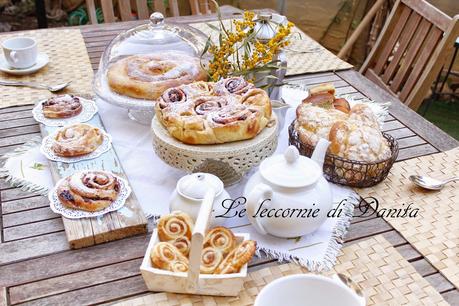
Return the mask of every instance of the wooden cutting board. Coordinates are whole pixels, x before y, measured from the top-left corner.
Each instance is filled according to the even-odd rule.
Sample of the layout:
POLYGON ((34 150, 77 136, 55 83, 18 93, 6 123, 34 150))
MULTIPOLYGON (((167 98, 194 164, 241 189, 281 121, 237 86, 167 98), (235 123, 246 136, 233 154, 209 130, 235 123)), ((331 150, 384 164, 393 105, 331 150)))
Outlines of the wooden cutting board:
MULTIPOLYGON (((120 239, 135 235, 147 233, 147 220, 133 191, 125 204, 120 210, 106 214, 102 216, 94 218, 70 219, 62 217, 67 239, 71 248, 76 249, 120 239)), ((109 151, 94 159, 82 161, 75 163, 65 163, 52 161, 48 161, 54 182, 58 182, 61 178, 69 176, 78 171, 90 169, 110 171, 123 178, 127 179, 113 146, 109 151)), ((59 128, 57 127, 51 127, 40 124, 41 133, 43 137, 53 133, 59 128)), ((90 121, 86 122, 103 130, 105 129, 98 113, 90 121)))

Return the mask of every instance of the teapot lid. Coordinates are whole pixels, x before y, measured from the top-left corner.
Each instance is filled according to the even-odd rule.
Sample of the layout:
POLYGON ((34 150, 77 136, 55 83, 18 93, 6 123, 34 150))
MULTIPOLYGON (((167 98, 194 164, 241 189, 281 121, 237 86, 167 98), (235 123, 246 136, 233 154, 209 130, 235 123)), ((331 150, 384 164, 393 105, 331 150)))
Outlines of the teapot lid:
POLYGON ((177 192, 181 195, 190 199, 199 200, 204 199, 205 194, 209 189, 213 189, 217 197, 223 190, 224 186, 222 181, 216 176, 212 174, 206 173, 194 173, 181 177, 177 184, 177 192))
POLYGON ((297 148, 293 146, 289 146, 285 151, 284 154, 275 155, 264 160, 260 166, 260 173, 263 178, 269 182, 277 186, 294 188, 307 186, 315 183, 322 175, 322 170, 316 162, 309 158, 300 155, 297 148))

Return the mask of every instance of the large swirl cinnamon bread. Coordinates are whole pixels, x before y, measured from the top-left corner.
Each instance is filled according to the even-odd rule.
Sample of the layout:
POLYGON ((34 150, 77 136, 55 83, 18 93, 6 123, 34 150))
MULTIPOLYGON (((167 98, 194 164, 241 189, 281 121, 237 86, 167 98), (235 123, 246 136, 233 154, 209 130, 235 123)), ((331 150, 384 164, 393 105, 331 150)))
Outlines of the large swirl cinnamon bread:
POLYGON ((180 52, 168 52, 168 53, 137 55, 130 56, 122 59, 116 62, 110 66, 107 75, 108 83, 112 90, 119 94, 136 98, 154 100, 158 99, 162 92, 166 89, 195 81, 206 80, 207 76, 206 72, 201 68, 199 59, 180 52))
POLYGON ((216 144, 248 139, 255 137, 270 121, 272 112, 270 99, 264 90, 255 88, 253 84, 247 82, 242 78, 236 77, 222 80, 216 83, 210 82, 198 82, 168 89, 161 96, 155 107, 157 118, 166 128, 171 136, 187 144, 216 144))

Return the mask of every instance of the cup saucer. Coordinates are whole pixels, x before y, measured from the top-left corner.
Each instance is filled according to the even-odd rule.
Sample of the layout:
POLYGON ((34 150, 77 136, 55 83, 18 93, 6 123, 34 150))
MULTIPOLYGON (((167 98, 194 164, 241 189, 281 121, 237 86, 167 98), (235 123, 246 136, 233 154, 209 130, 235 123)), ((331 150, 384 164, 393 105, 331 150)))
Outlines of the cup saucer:
POLYGON ((49 60, 49 56, 45 53, 39 52, 37 56, 37 62, 32 66, 27 68, 21 69, 13 68, 9 66, 3 54, 1 55, 0 56, 0 71, 10 74, 15 75, 24 75, 31 74, 36 72, 48 64, 49 60))

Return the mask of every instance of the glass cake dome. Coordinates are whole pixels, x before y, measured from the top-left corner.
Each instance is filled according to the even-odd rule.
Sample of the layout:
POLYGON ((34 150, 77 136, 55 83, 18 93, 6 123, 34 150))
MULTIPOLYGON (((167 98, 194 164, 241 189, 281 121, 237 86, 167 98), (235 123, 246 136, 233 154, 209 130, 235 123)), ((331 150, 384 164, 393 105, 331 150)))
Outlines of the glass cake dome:
POLYGON ((207 40, 207 36, 199 30, 184 24, 169 23, 164 21, 164 16, 160 13, 156 12, 151 14, 149 22, 121 33, 111 41, 109 45, 105 50, 100 60, 99 67, 94 80, 93 88, 97 98, 111 104, 129 109, 129 117, 134 120, 144 123, 150 124, 153 116, 154 103, 150 100, 135 98, 120 94, 113 91, 108 83, 107 74, 108 70, 112 64, 126 57, 134 55, 151 54, 166 54, 171 51, 178 52, 182 52, 199 58, 205 46, 207 40))

